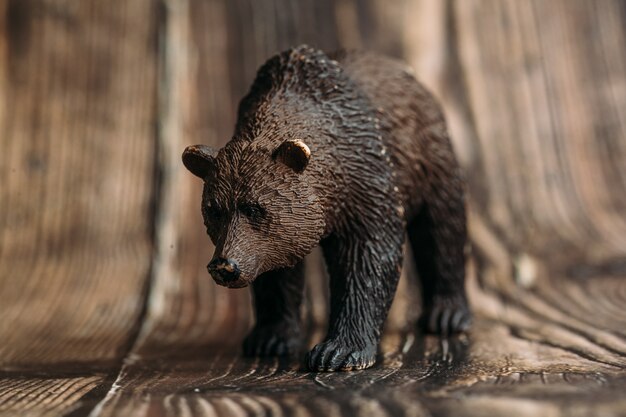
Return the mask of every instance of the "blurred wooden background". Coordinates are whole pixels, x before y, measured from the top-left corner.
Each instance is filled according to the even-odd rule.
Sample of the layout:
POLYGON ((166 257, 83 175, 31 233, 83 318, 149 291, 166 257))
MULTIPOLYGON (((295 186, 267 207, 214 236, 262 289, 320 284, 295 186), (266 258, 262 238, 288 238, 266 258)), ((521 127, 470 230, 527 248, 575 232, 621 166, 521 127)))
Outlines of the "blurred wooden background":
MULTIPOLYGON (((335 416, 626 415, 626 29, 626 2, 619 0, 203 0, 0 0, 0 415, 335 416), (238 347, 251 322, 248 291, 217 288, 204 269, 213 251, 203 229, 199 208, 201 185, 180 163, 182 148, 191 143, 224 144, 231 136, 237 103, 249 87, 258 66, 275 53, 302 42, 327 50, 343 47, 365 48, 405 59, 443 102, 456 148, 471 181, 470 227, 473 247, 468 286, 476 320, 469 336, 446 340, 414 333, 412 320, 420 313, 414 290, 404 279, 389 323, 378 367, 362 372, 317 375, 300 370, 297 360, 251 360, 238 357, 238 347)), ((309 268, 307 317, 311 344, 320 338, 325 313, 323 273, 315 254, 309 268)))

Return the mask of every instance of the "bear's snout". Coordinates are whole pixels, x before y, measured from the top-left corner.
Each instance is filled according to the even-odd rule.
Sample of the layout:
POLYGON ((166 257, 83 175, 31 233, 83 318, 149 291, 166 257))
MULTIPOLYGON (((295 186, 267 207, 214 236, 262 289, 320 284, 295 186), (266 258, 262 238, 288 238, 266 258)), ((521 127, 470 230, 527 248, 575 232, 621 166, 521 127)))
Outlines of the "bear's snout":
POLYGON ((207 269, 216 282, 220 285, 232 288, 238 288, 247 286, 247 282, 240 280, 241 273, 237 262, 231 259, 216 257, 208 264, 207 269))

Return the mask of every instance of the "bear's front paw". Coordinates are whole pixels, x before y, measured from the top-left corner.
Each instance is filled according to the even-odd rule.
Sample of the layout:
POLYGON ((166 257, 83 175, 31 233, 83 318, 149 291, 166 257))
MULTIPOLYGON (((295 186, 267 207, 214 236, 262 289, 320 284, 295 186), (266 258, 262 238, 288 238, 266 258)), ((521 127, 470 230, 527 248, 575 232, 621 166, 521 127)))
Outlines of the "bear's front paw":
POLYGON ((282 324, 255 326, 245 339, 243 345, 243 351, 245 356, 250 356, 254 357, 259 356, 271 357, 272 356, 286 356, 298 353, 300 345, 299 334, 299 330, 292 325, 282 324))
POLYGON ((376 345, 371 345, 362 349, 350 347, 338 339, 329 339, 315 346, 307 356, 306 362, 309 369, 313 371, 345 371, 365 369, 372 366, 375 362, 377 349, 376 345))
POLYGON ((419 321, 426 332, 443 335, 447 335, 465 331, 469 329, 472 319, 465 297, 436 297, 433 301, 432 306, 426 309, 419 321))

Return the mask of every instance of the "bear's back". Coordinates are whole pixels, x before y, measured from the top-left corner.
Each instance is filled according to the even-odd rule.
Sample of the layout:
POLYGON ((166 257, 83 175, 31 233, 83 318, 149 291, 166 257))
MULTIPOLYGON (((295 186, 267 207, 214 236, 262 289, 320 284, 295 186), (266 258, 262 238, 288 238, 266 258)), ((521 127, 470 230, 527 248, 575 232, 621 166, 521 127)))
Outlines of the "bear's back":
POLYGON ((446 169, 454 169, 447 157, 441 162, 442 166, 432 167, 439 162, 437 155, 448 155, 454 160, 453 153, 447 133, 442 110, 432 95, 415 78, 412 70, 405 62, 367 52, 338 52, 328 55, 339 62, 345 72, 369 99, 374 108, 378 110, 383 125, 388 131, 383 140, 390 154, 397 176, 396 181, 404 197, 405 207, 410 212, 414 212, 421 203, 421 193, 415 191, 425 190, 427 178, 426 172, 429 168, 446 169))

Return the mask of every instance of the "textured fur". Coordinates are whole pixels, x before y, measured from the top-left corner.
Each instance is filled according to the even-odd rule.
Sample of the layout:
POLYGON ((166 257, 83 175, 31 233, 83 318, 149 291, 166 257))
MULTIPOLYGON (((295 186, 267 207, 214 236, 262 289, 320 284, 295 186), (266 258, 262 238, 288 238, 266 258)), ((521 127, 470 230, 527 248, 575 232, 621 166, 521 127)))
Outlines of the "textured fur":
POLYGON ((188 148, 182 158, 186 166, 205 181, 202 206, 207 231, 216 246, 214 261, 232 260, 238 269, 235 275, 210 270, 219 283, 235 288, 253 283, 257 323, 243 345, 248 355, 283 355, 298 350, 299 312, 304 284, 302 260, 317 244, 321 244, 331 279, 331 308, 328 335, 307 357, 307 365, 314 370, 345 370, 366 368, 374 363, 379 338, 401 273, 403 236, 407 230, 422 283, 424 311, 422 322, 428 330, 445 334, 466 329, 471 321, 464 289, 464 250, 466 231, 463 178, 451 146, 441 110, 430 94, 417 82, 403 63, 368 53, 340 53, 328 54, 302 45, 273 57, 261 67, 249 93, 241 102, 234 137, 219 153, 200 145, 188 148))

